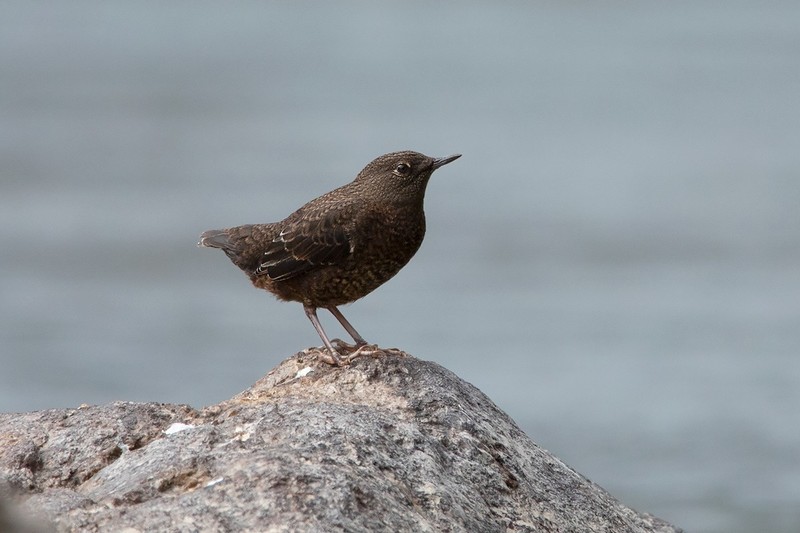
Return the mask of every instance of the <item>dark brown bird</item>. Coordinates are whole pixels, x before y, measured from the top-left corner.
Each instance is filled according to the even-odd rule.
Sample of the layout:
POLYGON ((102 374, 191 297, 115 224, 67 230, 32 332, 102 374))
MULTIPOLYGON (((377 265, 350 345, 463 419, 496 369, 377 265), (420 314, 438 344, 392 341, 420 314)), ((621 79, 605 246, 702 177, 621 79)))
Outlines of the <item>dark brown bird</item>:
POLYGON ((328 351, 322 358, 330 364, 342 364, 339 354, 324 331, 317 317, 317 308, 327 308, 354 339, 355 347, 343 343, 337 344, 358 351, 368 344, 336 307, 364 297, 394 276, 415 255, 425 235, 424 197, 429 178, 436 169, 459 158, 460 154, 442 158, 432 158, 413 151, 403 151, 382 155, 371 162, 349 183, 312 200, 280 222, 239 226, 226 229, 205 231, 197 245, 222 249, 235 265, 245 272, 256 287, 267 290, 283 300, 300 302, 328 351))

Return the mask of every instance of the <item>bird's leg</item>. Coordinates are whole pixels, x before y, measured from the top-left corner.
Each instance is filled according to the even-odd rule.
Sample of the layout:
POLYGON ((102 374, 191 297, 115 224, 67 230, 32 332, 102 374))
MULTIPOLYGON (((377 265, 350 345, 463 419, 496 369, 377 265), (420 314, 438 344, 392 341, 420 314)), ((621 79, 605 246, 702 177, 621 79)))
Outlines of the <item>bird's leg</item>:
MULTIPOLYGON (((329 306, 327 308, 340 323, 348 333, 354 340, 355 344, 351 349, 356 349, 361 347, 367 345, 367 341, 360 335, 344 316, 338 309, 336 306, 329 306)), ((346 346, 350 349, 350 345, 340 341, 340 343, 346 346)))
POLYGON ((320 356, 326 363, 337 366, 341 366, 342 362, 338 353, 331 343, 323 329, 317 315, 315 307, 304 305, 304 311, 322 340, 329 353, 327 354, 321 352, 320 356))
POLYGON ((351 362, 357 357, 364 355, 375 356, 385 352, 376 345, 368 344, 366 340, 360 335, 344 316, 334 305, 326 308, 334 315, 344 328, 352 337, 355 341, 355 345, 351 345, 338 339, 334 341, 338 347, 344 347, 349 353, 344 360, 347 364, 351 362))

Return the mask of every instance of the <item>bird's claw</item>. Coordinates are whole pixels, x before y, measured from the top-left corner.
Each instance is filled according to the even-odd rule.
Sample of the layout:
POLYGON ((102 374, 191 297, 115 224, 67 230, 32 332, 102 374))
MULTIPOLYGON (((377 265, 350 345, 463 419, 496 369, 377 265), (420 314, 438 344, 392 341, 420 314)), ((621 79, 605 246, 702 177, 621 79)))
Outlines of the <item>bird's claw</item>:
POLYGON ((318 359, 332 366, 343 366, 348 365, 358 357, 365 356, 377 357, 384 356, 407 356, 406 352, 396 348, 382 348, 375 344, 351 344, 337 338, 331 341, 332 346, 336 348, 332 351, 325 347, 320 347, 310 350, 316 355, 318 359))
POLYGON ((323 348, 317 351, 317 357, 324 362, 332 366, 343 366, 345 363, 341 358, 337 352, 332 352, 326 349, 327 348, 323 348))
POLYGON ((338 338, 334 338, 330 343, 335 347, 336 351, 340 354, 344 353, 349 354, 358 349, 361 345, 348 343, 338 338))
POLYGON ((375 344, 365 344, 360 346, 347 356, 344 361, 349 364, 356 358, 360 356, 369 356, 373 357, 390 356, 406 356, 406 353, 396 348, 382 348, 375 344))

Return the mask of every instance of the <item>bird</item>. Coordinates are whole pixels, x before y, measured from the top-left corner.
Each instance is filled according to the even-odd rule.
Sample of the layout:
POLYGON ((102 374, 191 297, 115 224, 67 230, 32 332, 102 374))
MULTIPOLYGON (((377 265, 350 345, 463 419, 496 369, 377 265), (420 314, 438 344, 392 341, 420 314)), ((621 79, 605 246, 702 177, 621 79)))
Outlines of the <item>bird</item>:
POLYGON ((235 265, 245 273, 255 287, 268 291, 280 300, 299 302, 323 343, 319 358, 330 365, 341 366, 370 346, 379 352, 377 346, 368 344, 338 309, 365 296, 393 277, 411 260, 422 244, 425 233, 424 197, 429 179, 434 171, 458 159, 461 153, 435 159, 414 151, 398 151, 379 156, 364 167, 352 181, 310 201, 279 222, 243 225, 224 229, 204 231, 197 246, 221 249, 235 265), (317 314, 317 309, 327 309, 354 340, 354 345, 335 339, 338 351, 323 329, 317 314), (349 352, 345 360, 339 350, 349 352))

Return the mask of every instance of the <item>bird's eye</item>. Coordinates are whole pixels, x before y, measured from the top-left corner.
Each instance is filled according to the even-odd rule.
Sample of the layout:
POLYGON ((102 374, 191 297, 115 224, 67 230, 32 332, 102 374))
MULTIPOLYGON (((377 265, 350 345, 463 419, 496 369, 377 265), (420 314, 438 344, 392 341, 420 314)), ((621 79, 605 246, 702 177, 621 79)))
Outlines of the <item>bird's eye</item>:
POLYGON ((395 168, 394 173, 399 176, 405 176, 409 174, 411 167, 406 163, 399 163, 395 168))

